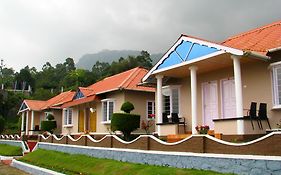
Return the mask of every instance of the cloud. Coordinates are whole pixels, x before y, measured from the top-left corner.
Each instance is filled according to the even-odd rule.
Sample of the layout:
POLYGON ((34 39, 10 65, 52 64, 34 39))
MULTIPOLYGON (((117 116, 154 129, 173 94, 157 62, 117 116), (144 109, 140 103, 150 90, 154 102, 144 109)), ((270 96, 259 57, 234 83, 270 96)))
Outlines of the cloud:
POLYGON ((48 61, 54 64, 62 62, 68 57, 73 57, 77 61, 83 54, 96 52, 105 49, 126 49, 147 50, 152 53, 165 52, 182 33, 216 41, 221 41, 230 36, 247 30, 279 20, 281 16, 279 9, 281 1, 270 0, 266 1, 260 0, 254 2, 249 0, 240 0, 232 1, 218 0, 214 1, 200 0, 176 0, 172 1, 166 0, 105 0, 103 1, 93 0, 12 0, 10 1, 0 1, 0 58, 4 59, 8 67, 12 67, 18 70, 26 65, 34 66, 40 69, 44 63, 48 61))

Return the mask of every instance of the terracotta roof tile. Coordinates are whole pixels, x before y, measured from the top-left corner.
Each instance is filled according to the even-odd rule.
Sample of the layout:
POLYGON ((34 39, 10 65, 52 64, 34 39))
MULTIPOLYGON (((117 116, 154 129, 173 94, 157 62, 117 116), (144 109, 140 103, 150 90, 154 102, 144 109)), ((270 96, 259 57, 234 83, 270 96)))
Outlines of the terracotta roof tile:
POLYGON ((71 101, 64 103, 61 107, 61 108, 65 108, 78 105, 81 104, 87 103, 98 99, 98 97, 94 95, 86 97, 71 101))
POLYGON ((96 95, 99 94, 103 93, 117 90, 122 89, 139 91, 143 91, 154 92, 155 90, 154 88, 150 87, 137 86, 140 82, 141 84, 141 80, 148 71, 149 70, 143 69, 145 68, 136 67, 136 68, 117 74, 106 78, 89 86, 86 88, 81 87, 79 88, 86 97, 68 102, 63 105, 62 104, 62 108, 73 106, 89 102, 97 99, 96 95))
POLYGON ((47 99, 47 104, 42 109, 52 108, 56 108, 63 104, 72 100, 75 94, 75 92, 71 91, 65 91, 67 92, 63 92, 56 96, 48 100, 47 99))
POLYGON ((267 25, 262 27, 257 28, 237 35, 229 38, 221 43, 223 44, 223 45, 239 49, 246 51, 254 51, 259 53, 265 55, 269 49, 276 48, 281 46, 281 21, 279 21, 267 25))
POLYGON ((112 91, 120 89, 135 90, 139 90, 153 92, 155 91, 155 89, 150 87, 145 87, 137 86, 140 82, 141 84, 141 80, 143 77, 148 71, 145 69, 140 67, 136 67, 136 68, 117 74, 106 78, 88 87, 89 88, 93 89, 93 91, 91 95, 94 94, 100 94, 100 93, 112 91))
POLYGON ((30 110, 38 111, 42 110, 40 109, 43 108, 47 103, 46 101, 34 100, 29 100, 25 99, 23 103, 25 103, 30 110))

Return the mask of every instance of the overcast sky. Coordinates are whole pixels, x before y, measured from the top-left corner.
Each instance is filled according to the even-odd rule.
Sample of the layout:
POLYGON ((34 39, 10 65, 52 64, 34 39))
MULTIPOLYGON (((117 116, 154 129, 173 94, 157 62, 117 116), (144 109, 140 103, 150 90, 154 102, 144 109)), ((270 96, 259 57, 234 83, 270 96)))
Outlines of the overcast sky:
POLYGON ((221 41, 230 36, 263 25, 276 21, 281 20, 281 0, 275 0, 195 0, 91 0, 0 0, 0 58, 4 60, 7 67, 12 67, 17 71, 27 65, 41 69, 43 64, 48 61, 54 65, 63 62, 68 57, 74 58, 76 63, 83 54, 90 53, 94 53, 104 49, 118 50, 123 49, 146 50, 152 53, 165 52, 175 41, 182 33, 195 36, 214 41, 221 41))

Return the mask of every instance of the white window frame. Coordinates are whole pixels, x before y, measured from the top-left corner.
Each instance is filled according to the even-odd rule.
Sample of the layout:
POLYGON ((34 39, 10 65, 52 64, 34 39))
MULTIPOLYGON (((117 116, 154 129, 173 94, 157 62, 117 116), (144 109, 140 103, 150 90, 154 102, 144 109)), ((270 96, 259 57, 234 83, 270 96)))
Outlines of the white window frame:
POLYGON ((71 108, 64 108, 63 111, 64 120, 63 121, 64 127, 73 127, 73 109, 71 108), (69 111, 71 111, 71 116, 69 115, 70 114, 69 111), (71 117, 71 123, 70 121, 69 123, 70 118, 71 117))
POLYGON ((155 118, 149 118, 148 115, 149 115, 148 110, 149 112, 148 108, 148 104, 151 103, 152 103, 152 114, 156 115, 155 114, 156 106, 155 105, 155 101, 153 100, 147 100, 146 103, 146 119, 148 120, 152 120, 155 118))
MULTIPOLYGON (((173 113, 174 113, 173 108, 173 99, 172 90, 176 89, 178 92, 178 114, 180 117, 181 113, 180 101, 181 94, 180 94, 181 92, 180 87, 181 89, 181 85, 171 85, 167 86, 163 86, 162 89, 163 90, 169 89, 167 90, 171 92, 169 92, 170 94, 170 114, 167 114, 170 115, 173 113)), ((163 103, 164 102, 164 98, 163 96, 163 102, 162 102, 163 108, 164 109, 164 106, 165 107, 163 103)), ((165 96, 163 94, 161 95, 165 96)), ((164 111, 163 109, 163 113, 164 111)))
POLYGON ((275 62, 277 63, 273 63, 270 65, 271 71, 272 87, 272 95, 273 109, 281 109, 281 101, 279 101, 279 97, 278 86, 277 88, 278 84, 277 69, 281 69, 281 62, 275 62))
POLYGON ((115 100, 113 99, 103 99, 102 101, 101 99, 102 105, 102 111, 101 109, 102 113, 102 122, 100 123, 105 124, 110 124, 111 122, 112 121, 108 118, 110 117, 109 114, 110 113, 109 108, 109 103, 112 102, 113 104, 113 109, 112 113, 114 113, 115 109, 115 100), (104 105, 105 101, 107 104, 107 109, 106 114, 107 112, 106 117, 106 121, 103 119, 105 118, 104 115, 104 105))
POLYGON ((49 114, 54 115, 54 114, 55 113, 51 112, 47 111, 49 112, 44 112, 44 120, 47 120, 47 117, 49 114))

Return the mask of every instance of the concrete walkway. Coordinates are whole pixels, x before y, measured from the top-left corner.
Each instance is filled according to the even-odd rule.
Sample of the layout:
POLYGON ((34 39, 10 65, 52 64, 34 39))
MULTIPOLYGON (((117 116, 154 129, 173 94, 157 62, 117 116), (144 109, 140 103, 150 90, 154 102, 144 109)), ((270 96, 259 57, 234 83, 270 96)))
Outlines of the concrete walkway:
POLYGON ((0 164, 0 174, 7 175, 28 175, 28 173, 25 173, 25 172, 10 166, 2 164, 1 162, 0 164))

